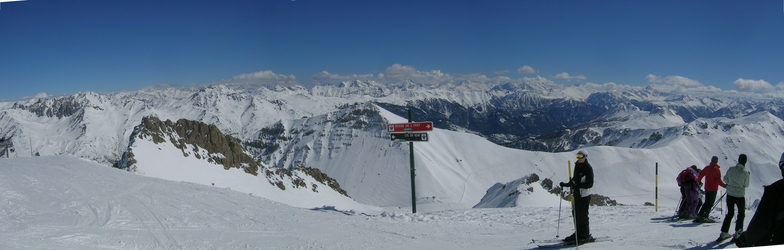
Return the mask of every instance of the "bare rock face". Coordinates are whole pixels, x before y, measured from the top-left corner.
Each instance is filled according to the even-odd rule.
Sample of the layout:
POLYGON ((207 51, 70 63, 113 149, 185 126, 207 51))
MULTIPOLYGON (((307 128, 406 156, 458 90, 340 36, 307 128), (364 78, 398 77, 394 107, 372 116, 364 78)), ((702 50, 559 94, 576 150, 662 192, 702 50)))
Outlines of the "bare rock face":
POLYGON ((39 117, 55 117, 60 118, 72 116, 82 110, 85 104, 78 99, 80 99, 79 95, 66 97, 49 99, 40 99, 34 103, 26 105, 21 103, 14 103, 13 108, 27 110, 35 114, 39 117))
MULTIPOLYGON (((229 135, 225 135, 214 125, 206 124, 202 122, 180 119, 176 123, 169 120, 163 121, 153 116, 143 117, 141 124, 137 126, 131 137, 150 138, 155 143, 164 143, 168 137, 170 143, 182 150, 184 156, 188 156, 192 154, 197 158, 206 157, 208 161, 216 164, 223 165, 226 170, 233 168, 244 169, 245 172, 258 176, 259 165, 253 158, 245 153, 240 140, 229 135), (208 156, 203 156, 197 153, 197 148, 203 148, 208 152, 208 156)), ((122 168, 126 168, 134 162, 132 153, 128 153, 125 160, 121 161, 118 167, 122 168)))
MULTIPOLYGON (((247 173, 257 176, 261 173, 265 175, 271 185, 276 186, 282 190, 286 190, 285 181, 291 182, 293 188, 307 188, 318 194, 318 186, 315 182, 309 184, 299 175, 309 175, 316 181, 328 187, 345 196, 349 197, 345 190, 341 189, 337 181, 331 178, 317 169, 301 166, 290 170, 285 168, 272 168, 266 167, 247 154, 241 140, 228 135, 224 135, 215 125, 207 124, 202 122, 180 119, 176 123, 170 120, 162 121, 158 118, 153 116, 143 117, 141 124, 135 127, 130 139, 130 146, 137 139, 149 140, 157 144, 162 143, 170 143, 182 151, 184 157, 193 156, 220 165, 226 170, 233 168, 242 169, 247 173)), ((133 171, 136 162, 134 153, 130 150, 125 152, 121 160, 114 165, 118 168, 133 171)))

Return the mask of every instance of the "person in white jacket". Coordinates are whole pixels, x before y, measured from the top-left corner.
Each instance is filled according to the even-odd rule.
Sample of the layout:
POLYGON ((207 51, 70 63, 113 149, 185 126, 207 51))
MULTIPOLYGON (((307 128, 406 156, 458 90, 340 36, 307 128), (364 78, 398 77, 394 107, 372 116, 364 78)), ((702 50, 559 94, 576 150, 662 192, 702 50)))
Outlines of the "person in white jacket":
POLYGON ((718 240, 723 240, 731 237, 728 233, 735 211, 734 210, 737 205, 738 213, 737 220, 735 226, 735 234, 732 236, 737 239, 743 231, 743 227, 745 215, 745 189, 749 186, 750 174, 746 169, 747 157, 745 154, 740 154, 738 160, 738 164, 729 168, 723 179, 726 184, 727 195, 726 202, 728 208, 728 212, 725 217, 721 228, 721 232, 718 240))

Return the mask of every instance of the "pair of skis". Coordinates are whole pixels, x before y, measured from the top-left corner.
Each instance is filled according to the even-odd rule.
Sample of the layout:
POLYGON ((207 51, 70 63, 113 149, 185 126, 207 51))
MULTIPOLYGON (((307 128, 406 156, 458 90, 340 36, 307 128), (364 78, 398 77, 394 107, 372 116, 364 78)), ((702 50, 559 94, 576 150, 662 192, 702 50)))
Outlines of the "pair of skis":
POLYGON ((734 243, 734 238, 731 236, 727 238, 719 238, 714 241, 708 243, 704 246, 707 248, 713 249, 718 248, 725 248, 725 247, 734 243), (730 239, 729 240, 729 241, 726 240, 730 239))
POLYGON ((561 239, 541 240, 532 240, 532 244, 537 244, 537 249, 559 248, 572 247, 589 243, 596 242, 611 241, 610 237, 606 236, 604 237, 592 238, 589 240, 584 242, 566 241, 566 242, 561 239))

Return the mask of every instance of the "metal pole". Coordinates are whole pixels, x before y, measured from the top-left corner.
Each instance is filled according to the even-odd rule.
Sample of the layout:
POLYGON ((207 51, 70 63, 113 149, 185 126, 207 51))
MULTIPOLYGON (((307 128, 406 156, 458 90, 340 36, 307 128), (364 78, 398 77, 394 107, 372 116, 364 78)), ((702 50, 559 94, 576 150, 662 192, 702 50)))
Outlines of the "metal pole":
MULTIPOLYGON (((720 210, 721 208, 722 215, 726 215, 723 206, 724 203, 723 202, 719 202, 720 210)), ((722 195, 721 197, 724 197, 724 194, 722 190, 718 191, 723 194, 722 195)))
POLYGON ((678 204, 676 206, 674 217, 676 217, 680 215, 679 211, 681 207, 681 205, 683 202, 683 194, 679 200, 678 204))
MULTIPOLYGON (((411 181, 412 203, 412 213, 416 213, 416 205, 415 184, 415 171, 414 150, 414 146, 413 142, 409 142, 410 156, 410 171, 411 181)), ((410 109, 408 111, 408 122, 411 123, 412 121, 412 113, 410 109)))
POLYGON ((562 186, 561 192, 559 194, 559 209, 557 225, 557 231, 556 238, 559 238, 560 225, 561 211, 563 197, 564 191, 562 186))
POLYGON ((726 196, 726 193, 723 193, 716 201, 711 208, 710 212, 709 210, 708 213, 708 217, 709 217, 711 212, 712 212, 714 208, 720 204, 721 204, 722 199, 726 196))
POLYGON ((655 169, 655 212, 658 212, 658 162, 656 162, 655 169))

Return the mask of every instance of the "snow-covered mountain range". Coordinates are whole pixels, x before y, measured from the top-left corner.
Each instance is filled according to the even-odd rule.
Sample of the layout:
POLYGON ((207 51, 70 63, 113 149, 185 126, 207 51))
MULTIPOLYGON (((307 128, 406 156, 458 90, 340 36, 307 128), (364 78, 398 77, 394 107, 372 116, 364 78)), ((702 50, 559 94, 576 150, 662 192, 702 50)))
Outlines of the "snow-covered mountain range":
MULTIPOLYGON (((677 187, 668 182, 681 169, 691 165, 704 166, 713 154, 719 156, 724 170, 734 164, 739 153, 748 154, 753 177, 750 197, 760 197, 763 185, 773 182, 779 175, 773 164, 784 148, 780 139, 784 134, 784 101, 775 95, 714 91, 693 92, 653 87, 634 87, 614 84, 561 86, 539 76, 499 85, 469 83, 435 86, 406 81, 390 85, 367 81, 350 81, 338 86, 317 86, 310 89, 298 86, 217 85, 193 89, 165 88, 106 94, 80 93, 68 96, 35 98, 0 103, 0 135, 13 143, 10 158, 37 155, 73 155, 109 166, 116 165, 130 168, 128 157, 132 152, 138 174, 152 175, 157 169, 166 173, 156 177, 221 186, 216 176, 229 172, 266 178, 253 180, 263 186, 283 181, 292 191, 298 176, 310 188, 317 184, 318 197, 332 190, 300 169, 312 168, 335 180, 348 196, 360 204, 383 207, 410 205, 408 144, 390 141, 384 124, 406 122, 405 113, 411 108, 414 121, 433 121, 436 128, 430 135, 430 142, 416 143, 417 202, 424 207, 450 206, 475 207, 497 183, 520 183, 531 173, 556 182, 566 180, 566 167, 577 149, 587 149, 597 174, 596 192, 624 204, 652 203, 655 165, 668 184, 659 189, 670 204, 678 201, 677 187), (248 158, 237 166, 229 167, 219 161, 228 151, 216 154, 195 142, 178 143, 184 137, 212 136, 199 132, 177 131, 176 126, 160 130, 162 140, 143 135, 138 129, 152 116, 160 123, 183 124, 197 123, 199 127, 214 127, 223 137, 236 139, 241 149, 230 151, 248 158), (218 173, 193 171, 190 178, 181 177, 193 169, 181 167, 203 164, 214 165, 218 173), (261 174, 264 169, 274 171, 279 168, 294 173, 289 179, 261 174), (259 172, 248 171, 257 164, 259 172)), ((298 203, 274 194, 265 188, 244 191, 297 206, 309 207, 329 204, 329 198, 313 203, 298 203)), ((224 187, 232 187, 228 178, 224 187)))

